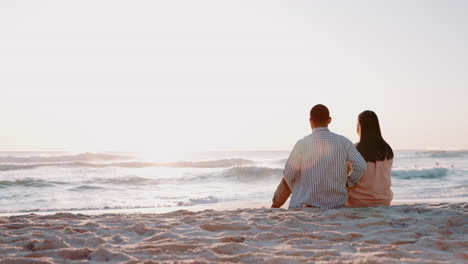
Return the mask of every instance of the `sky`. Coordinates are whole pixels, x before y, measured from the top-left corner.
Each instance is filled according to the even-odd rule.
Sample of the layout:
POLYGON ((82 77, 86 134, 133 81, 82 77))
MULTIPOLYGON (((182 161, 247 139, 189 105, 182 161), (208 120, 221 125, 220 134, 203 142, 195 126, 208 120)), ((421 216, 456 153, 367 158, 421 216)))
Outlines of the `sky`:
POLYGON ((45 1, 2 0, 0 4, 0 151, 38 150, 43 151, 149 151, 162 153, 180 151, 229 150, 290 150, 297 140, 312 132, 307 117, 312 106, 321 102, 329 107, 332 118, 330 129, 357 142, 356 121, 359 113, 368 109, 375 111, 380 119, 383 136, 394 149, 468 149, 468 1, 374 1, 260 1, 256 0, 240 1, 121 1, 117 0, 45 1))

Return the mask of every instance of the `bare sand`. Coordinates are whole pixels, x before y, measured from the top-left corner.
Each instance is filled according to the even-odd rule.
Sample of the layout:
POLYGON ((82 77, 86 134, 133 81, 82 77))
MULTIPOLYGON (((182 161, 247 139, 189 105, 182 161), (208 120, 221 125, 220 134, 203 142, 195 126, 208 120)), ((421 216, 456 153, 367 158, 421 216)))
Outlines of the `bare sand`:
POLYGON ((296 210, 257 208, 194 211, 182 210, 166 213, 109 213, 97 215, 62 213, 43 215, 32 214, 0 217, 0 264, 13 263, 17 264, 26 263, 180 263, 330 263, 468 263, 468 203, 441 203, 433 204, 398 205, 389 207, 349 208, 326 210, 311 208, 296 210))

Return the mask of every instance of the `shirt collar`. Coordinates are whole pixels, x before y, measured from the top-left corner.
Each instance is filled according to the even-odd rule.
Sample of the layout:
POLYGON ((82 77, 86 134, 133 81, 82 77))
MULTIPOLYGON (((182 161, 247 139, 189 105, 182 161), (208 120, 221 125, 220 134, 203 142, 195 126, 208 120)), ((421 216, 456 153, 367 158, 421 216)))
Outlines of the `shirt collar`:
POLYGON ((325 131, 329 132, 330 130, 326 127, 317 127, 313 129, 313 132, 318 131, 325 131))

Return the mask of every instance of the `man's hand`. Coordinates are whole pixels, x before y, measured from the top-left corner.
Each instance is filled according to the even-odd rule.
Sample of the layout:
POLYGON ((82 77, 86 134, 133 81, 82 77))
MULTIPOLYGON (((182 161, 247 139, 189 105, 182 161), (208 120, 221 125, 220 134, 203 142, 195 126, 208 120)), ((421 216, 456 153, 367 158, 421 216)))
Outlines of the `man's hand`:
POLYGON ((284 178, 283 178, 281 182, 278 186, 274 194, 274 196, 272 200, 273 203, 271 207, 274 208, 280 208, 287 200, 291 194, 291 191, 287 183, 284 178))

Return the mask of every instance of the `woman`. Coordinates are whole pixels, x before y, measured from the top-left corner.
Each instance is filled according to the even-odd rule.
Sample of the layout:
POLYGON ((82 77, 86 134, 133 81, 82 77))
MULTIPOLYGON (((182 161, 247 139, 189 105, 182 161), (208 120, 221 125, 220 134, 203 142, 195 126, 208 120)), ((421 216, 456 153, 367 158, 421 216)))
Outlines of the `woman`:
POLYGON ((360 141, 355 145, 367 164, 367 169, 358 183, 354 186, 348 189, 348 200, 346 205, 352 207, 362 207, 377 206, 381 205, 386 206, 390 205, 393 195, 391 188, 391 169, 394 155, 392 149, 382 137, 379 123, 377 115, 372 111, 367 110, 361 113, 358 118, 357 132, 360 137, 360 141))

